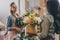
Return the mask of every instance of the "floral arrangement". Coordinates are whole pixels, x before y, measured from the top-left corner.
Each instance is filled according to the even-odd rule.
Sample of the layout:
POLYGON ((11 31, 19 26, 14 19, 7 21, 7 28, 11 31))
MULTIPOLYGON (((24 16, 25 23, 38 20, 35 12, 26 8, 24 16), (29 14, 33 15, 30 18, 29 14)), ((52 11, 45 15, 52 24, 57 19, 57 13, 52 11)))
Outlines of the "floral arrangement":
MULTIPOLYGON (((31 12, 28 16, 24 16, 23 22, 26 24, 32 24, 30 25, 34 24, 36 25, 40 24, 41 20, 42 19, 38 16, 37 15, 36 13, 31 12)), ((25 15, 26 15, 26 14, 25 13, 25 15)))
POLYGON ((21 28, 22 27, 24 26, 23 19, 23 17, 17 17, 15 23, 16 26, 21 28))
POLYGON ((32 11, 28 12, 27 12, 22 16, 18 18, 16 18, 16 20, 15 24, 20 27, 25 26, 29 24, 33 25, 37 25, 40 24, 41 20, 42 19, 38 16, 37 15, 39 14, 37 14, 32 11))
MULTIPOLYGON (((16 23, 17 26, 22 27, 22 26, 27 27, 25 26, 30 25, 31 25, 34 29, 37 24, 37 26, 40 25, 41 21, 41 18, 37 15, 39 14, 37 14, 32 11, 28 12, 28 11, 21 17, 17 18, 16 23)), ((25 36, 22 36, 22 40, 24 37, 25 36)), ((33 37, 31 40, 34 39, 33 37)), ((20 34, 23 35, 25 34, 20 34)), ((21 37, 20 38, 21 40, 21 37)))

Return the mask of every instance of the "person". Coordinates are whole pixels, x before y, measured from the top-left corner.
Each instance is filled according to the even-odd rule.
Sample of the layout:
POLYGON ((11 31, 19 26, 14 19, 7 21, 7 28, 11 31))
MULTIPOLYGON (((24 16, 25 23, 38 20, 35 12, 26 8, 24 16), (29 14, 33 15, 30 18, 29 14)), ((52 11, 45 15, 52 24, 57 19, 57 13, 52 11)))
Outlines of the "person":
POLYGON ((47 9, 50 14, 54 17, 54 23, 55 29, 55 33, 59 34, 59 23, 60 25, 59 20, 59 15, 58 17, 59 13, 58 10, 59 12, 58 7, 59 3, 58 0, 48 0, 47 3, 47 9))
POLYGON ((5 26, 0 20, 0 30, 5 30, 5 26))
POLYGON ((60 34, 60 5, 58 1, 59 0, 52 0, 54 1, 50 0, 51 1, 48 0, 47 3, 47 8, 49 13, 54 17, 54 21, 55 31, 56 34, 60 34))
POLYGON ((7 24, 7 28, 9 36, 9 40, 13 40, 13 37, 18 33, 16 32, 21 32, 22 29, 16 26, 15 23, 16 17, 18 16, 16 12, 17 11, 17 7, 15 3, 13 1, 10 5, 10 11, 11 15, 8 16, 7 24))
POLYGON ((4 40, 5 30, 5 26, 0 20, 0 40, 4 40))
POLYGON ((43 8, 44 10, 43 16, 41 16, 42 21, 40 25, 41 25, 42 30, 39 36, 40 38, 40 40, 54 40, 54 27, 53 22, 54 24, 54 19, 52 15, 49 13, 48 14, 47 7, 46 6, 43 8))

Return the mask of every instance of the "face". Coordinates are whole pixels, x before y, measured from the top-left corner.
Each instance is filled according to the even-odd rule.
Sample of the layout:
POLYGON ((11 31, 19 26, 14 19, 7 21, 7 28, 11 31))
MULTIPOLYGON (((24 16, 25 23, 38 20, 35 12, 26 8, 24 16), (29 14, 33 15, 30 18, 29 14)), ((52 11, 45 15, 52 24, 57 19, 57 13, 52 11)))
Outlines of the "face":
POLYGON ((11 7, 11 9, 12 13, 16 13, 17 9, 17 7, 14 3, 11 7))

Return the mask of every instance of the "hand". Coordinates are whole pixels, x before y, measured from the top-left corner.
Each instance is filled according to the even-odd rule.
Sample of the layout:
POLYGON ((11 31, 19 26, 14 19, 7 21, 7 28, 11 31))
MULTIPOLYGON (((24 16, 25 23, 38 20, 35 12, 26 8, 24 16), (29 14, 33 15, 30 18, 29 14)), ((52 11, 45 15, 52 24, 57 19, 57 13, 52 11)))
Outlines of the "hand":
POLYGON ((16 31, 16 27, 14 23, 11 28, 12 30, 15 29, 16 31))
POLYGON ((16 30, 16 27, 11 27, 12 30, 16 30))
POLYGON ((16 27, 16 29, 19 33, 20 32, 23 30, 20 28, 16 27))
POLYGON ((20 28, 18 28, 14 23, 11 28, 13 30, 18 30, 16 31, 21 32, 23 30, 20 28))

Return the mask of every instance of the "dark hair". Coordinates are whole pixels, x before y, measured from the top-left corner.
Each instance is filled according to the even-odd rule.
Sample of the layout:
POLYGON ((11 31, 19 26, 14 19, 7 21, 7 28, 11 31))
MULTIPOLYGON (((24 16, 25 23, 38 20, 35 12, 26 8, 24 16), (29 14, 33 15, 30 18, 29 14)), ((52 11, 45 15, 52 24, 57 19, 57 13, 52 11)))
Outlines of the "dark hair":
POLYGON ((54 16, 56 16, 56 15, 58 12, 58 3, 59 5, 58 1, 47 1, 47 8, 48 12, 54 16))
POLYGON ((13 2, 9 5, 11 6, 16 3, 13 2))

